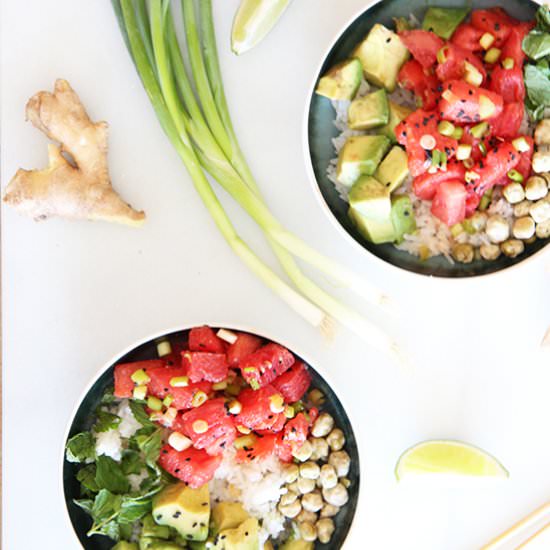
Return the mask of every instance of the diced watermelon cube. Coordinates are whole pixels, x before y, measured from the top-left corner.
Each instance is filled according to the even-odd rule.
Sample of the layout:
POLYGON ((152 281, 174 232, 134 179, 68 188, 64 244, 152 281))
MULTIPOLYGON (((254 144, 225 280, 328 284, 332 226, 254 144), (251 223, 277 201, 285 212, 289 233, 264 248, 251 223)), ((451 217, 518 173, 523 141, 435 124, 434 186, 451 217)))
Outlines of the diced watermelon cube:
POLYGON ((213 477, 222 460, 222 455, 212 456, 203 451, 191 447, 183 451, 177 451, 167 444, 161 450, 159 459, 159 463, 161 467, 173 476, 188 484, 191 488, 198 488, 210 481, 213 477))
POLYGON ((272 398, 275 396, 282 398, 281 394, 271 385, 267 385, 257 390, 253 390, 249 388, 243 390, 237 397, 242 406, 242 410, 235 418, 236 425, 242 425, 252 430, 273 430, 273 428, 282 429, 281 420, 283 426, 285 417, 283 413, 274 413, 271 409, 272 398))
POLYGON ((294 356, 285 348, 277 344, 271 343, 264 346, 241 361, 239 366, 243 377, 253 388, 258 388, 269 384, 293 365, 295 361, 294 356))
POLYGON ((189 333, 189 349, 192 351, 199 351, 215 353, 225 353, 225 345, 224 341, 217 337, 214 331, 207 326, 192 328, 189 333))
POLYGON ((198 449, 205 449, 209 454, 216 455, 221 453, 236 439, 236 430, 232 418, 228 414, 225 407, 225 402, 223 398, 218 398, 207 401, 202 405, 183 414, 181 418, 181 425, 183 429, 183 433, 192 440, 194 447, 198 449), (197 426, 197 422, 206 422, 206 431, 196 431, 197 426))
POLYGON ((438 218, 450 227, 464 220, 466 213, 466 202, 467 192, 463 182, 456 180, 449 180, 441 183, 438 188, 432 204, 431 210, 432 214, 438 218))
POLYGON ((286 403, 290 403, 295 402, 301 399, 311 384, 311 376, 306 366, 303 362, 297 362, 288 370, 276 379, 274 380, 273 385, 283 396, 286 403))
POLYGON ((182 353, 182 359, 184 366, 187 370, 187 374, 192 382, 206 381, 213 382, 219 382, 227 378, 228 372, 228 366, 226 357, 224 353, 192 352, 188 351, 182 353))
POLYGON ((265 458, 276 452, 277 440, 277 435, 273 434, 265 434, 267 435, 256 434, 257 438, 256 442, 250 447, 242 448, 237 451, 236 456, 237 462, 242 463, 250 462, 259 459, 265 458))
POLYGON ((304 413, 300 413, 286 423, 282 439, 284 444, 288 446, 291 450, 298 450, 306 440, 308 436, 310 426, 310 422, 304 413))
POLYGON ((138 370, 143 370, 150 376, 149 371, 154 368, 163 367, 165 362, 161 360, 149 360, 143 361, 120 364, 116 365, 114 369, 114 395, 119 398, 129 398, 133 396, 133 391, 136 384, 131 380, 131 376, 138 370))
POLYGON ((229 347, 227 351, 227 359, 230 367, 234 368, 239 366, 239 364, 242 360, 256 351, 261 347, 263 341, 259 337, 246 333, 239 333, 236 341, 231 345, 229 347))

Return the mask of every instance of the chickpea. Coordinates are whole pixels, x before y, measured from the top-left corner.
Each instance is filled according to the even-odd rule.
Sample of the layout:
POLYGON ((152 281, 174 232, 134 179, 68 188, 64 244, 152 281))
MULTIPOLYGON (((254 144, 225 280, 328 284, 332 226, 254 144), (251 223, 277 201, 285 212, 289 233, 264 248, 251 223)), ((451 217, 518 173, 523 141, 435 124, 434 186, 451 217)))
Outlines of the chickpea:
POLYGON ((338 482, 338 477, 335 468, 330 464, 324 464, 321 468, 320 475, 321 487, 329 489, 335 486, 338 482))
POLYGON ((317 514, 304 509, 298 515, 295 519, 298 523, 307 522, 314 524, 317 522, 318 518, 317 514))
POLYGON ((499 246, 495 244, 483 244, 480 248, 480 253, 482 258, 489 261, 496 260, 500 256, 501 252, 499 246))
POLYGON ((341 482, 347 490, 351 485, 351 481, 347 478, 346 479, 345 477, 340 479, 340 484, 341 482))
POLYGON ((326 544, 329 542, 335 530, 335 526, 333 521, 329 518, 324 518, 320 520, 316 523, 317 534, 318 538, 321 543, 326 544))
POLYGON ((314 437, 325 437, 330 433, 334 426, 334 420, 330 414, 326 413, 321 413, 315 422, 312 428, 311 432, 314 437))
POLYGON ((312 445, 313 449, 311 457, 310 457, 312 461, 324 460, 327 458, 329 451, 329 447, 327 442, 325 438, 311 438, 310 441, 312 445))
POLYGON ((315 481, 310 479, 303 478, 299 478, 297 482, 298 489, 299 493, 303 495, 311 492, 315 489, 316 485, 315 481))
POLYGON ((321 391, 319 389, 315 388, 316 389, 311 390, 308 395, 309 400, 316 406, 321 406, 325 401, 325 397, 321 391))
POLYGON ((524 252, 525 246, 523 242, 519 240, 515 239, 511 239, 506 241, 501 244, 501 249, 504 255, 511 258, 514 258, 524 252))
POLYGON ((288 492, 282 495, 279 501, 280 504, 284 506, 292 503, 297 500, 298 496, 297 492, 292 491, 288 491, 288 492))
POLYGON ((329 458, 328 463, 333 466, 337 473, 338 477, 344 477, 348 475, 351 461, 349 456, 347 452, 343 451, 332 452, 329 458))
POLYGON ((550 203, 545 200, 540 200, 531 205, 529 213, 535 222, 539 223, 544 222, 550 219, 550 203))
POLYGON ((300 477, 308 479, 315 480, 319 478, 320 472, 320 468, 318 464, 312 461, 308 461, 300 465, 299 469, 300 471, 300 477))
POLYGON ((304 509, 310 512, 317 512, 321 510, 324 503, 322 495, 319 491, 314 491, 303 496, 301 502, 303 509, 304 509))
POLYGON ((525 199, 525 191, 521 183, 514 182, 509 184, 505 186, 503 190, 503 194, 506 200, 511 204, 515 204, 519 203, 525 199))
POLYGON ((466 243, 462 243, 454 246, 452 251, 452 255, 456 261, 463 263, 471 263, 474 258, 474 249, 471 244, 466 243))
POLYGON ((286 465, 283 472, 284 476, 284 479, 286 483, 291 483, 295 482, 298 478, 299 474, 299 466, 295 464, 290 464, 286 465))
POLYGON ((310 459, 312 454, 313 450, 312 444, 307 439, 300 447, 300 448, 292 452, 293 457, 301 462, 305 462, 310 459))
POLYGON ((487 220, 488 216, 485 212, 476 211, 469 219, 473 229, 477 232, 483 231, 486 225, 487 220))
POLYGON ((536 201, 543 198, 547 195, 548 191, 548 187, 546 181, 543 177, 537 176, 531 176, 527 181, 525 187, 525 195, 528 200, 536 201))
POLYGON ((518 218, 524 217, 529 215, 529 211, 532 204, 532 202, 527 200, 524 200, 514 206, 514 216, 518 218))
POLYGON ((535 223, 531 217, 527 216, 520 218, 516 219, 513 225, 512 229, 512 233, 515 238, 525 240, 530 239, 535 233, 535 223))
POLYGON ((550 220, 546 220, 548 221, 537 224, 536 229, 536 236, 541 239, 545 239, 549 237, 550 237, 550 220))
POLYGON ((508 238, 510 233, 509 228, 508 222, 500 215, 493 215, 488 219, 487 223, 486 232, 489 238, 492 242, 497 244, 503 242, 508 238))
POLYGON ((301 512, 302 508, 301 504, 299 500, 295 500, 295 501, 286 505, 278 504, 278 508, 281 514, 286 517, 291 519, 294 518, 301 512))
POLYGON ((326 503, 323 507, 320 514, 321 518, 327 518, 336 516, 340 510, 340 507, 330 504, 326 503))
POLYGON ((327 503, 331 504, 335 506, 342 506, 346 504, 349 498, 347 489, 341 484, 339 482, 336 486, 330 489, 323 489, 323 497, 327 503))
POLYGON ((346 440, 343 431, 337 428, 330 432, 326 439, 328 444, 332 451, 340 451, 344 447, 346 440))
POLYGON ((297 481, 294 482, 289 484, 286 487, 290 493, 291 492, 299 493, 299 490, 297 481))
POLYGON ((312 523, 307 522, 303 522, 298 524, 299 529, 301 538, 305 541, 310 542, 314 542, 317 538, 317 531, 315 527, 312 523))

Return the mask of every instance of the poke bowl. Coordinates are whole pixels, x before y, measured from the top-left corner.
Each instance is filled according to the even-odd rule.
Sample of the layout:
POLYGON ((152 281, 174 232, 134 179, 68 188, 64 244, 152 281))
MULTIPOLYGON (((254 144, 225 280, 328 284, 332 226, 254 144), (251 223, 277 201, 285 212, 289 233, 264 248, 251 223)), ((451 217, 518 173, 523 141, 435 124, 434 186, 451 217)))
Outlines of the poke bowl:
POLYGON ((375 2, 353 20, 331 46, 314 80, 305 119, 306 160, 315 192, 324 210, 346 236, 384 262, 413 273, 445 277, 467 277, 494 273, 518 263, 544 249, 550 236, 550 103, 540 105, 532 83, 533 73, 545 68, 550 56, 537 59, 536 40, 549 39, 548 9, 528 0, 509 0, 496 6, 495 0, 481 0, 469 4, 447 0, 428 7, 424 1, 390 0, 375 2))
POLYGON ((103 550, 251 549, 313 550, 342 547, 352 524, 359 495, 359 458, 354 432, 343 406, 326 380, 311 366, 283 346, 248 332, 203 326, 169 333, 143 342, 106 367, 90 385, 71 420, 66 439, 63 466, 63 487, 68 516, 83 548, 103 550))

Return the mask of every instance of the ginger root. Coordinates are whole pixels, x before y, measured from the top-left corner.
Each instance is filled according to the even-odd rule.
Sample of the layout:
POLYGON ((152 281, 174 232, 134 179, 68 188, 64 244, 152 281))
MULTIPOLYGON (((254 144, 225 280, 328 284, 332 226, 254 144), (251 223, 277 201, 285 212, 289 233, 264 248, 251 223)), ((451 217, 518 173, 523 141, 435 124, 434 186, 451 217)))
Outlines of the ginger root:
POLYGON ((39 92, 30 99, 26 107, 26 115, 28 120, 51 139, 60 142, 61 148, 53 144, 48 144, 49 165, 46 169, 30 171, 19 169, 8 185, 3 200, 23 214, 31 216, 36 220, 43 220, 52 217, 71 219, 101 220, 131 225, 141 225, 145 219, 145 212, 139 212, 123 201, 113 188, 109 176, 107 160, 107 148, 108 126, 106 122, 93 123, 88 116, 79 98, 66 80, 58 79, 55 84, 54 93, 39 92), (62 153, 69 154, 74 164, 68 161, 62 153))

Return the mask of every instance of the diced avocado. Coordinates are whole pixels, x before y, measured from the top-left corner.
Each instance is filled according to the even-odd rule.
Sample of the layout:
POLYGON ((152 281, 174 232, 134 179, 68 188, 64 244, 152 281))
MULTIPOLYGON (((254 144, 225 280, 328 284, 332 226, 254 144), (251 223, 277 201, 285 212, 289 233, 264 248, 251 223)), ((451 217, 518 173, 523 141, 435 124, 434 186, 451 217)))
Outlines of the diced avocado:
POLYGON ((409 174, 408 159, 406 152, 400 146, 394 146, 379 165, 374 177, 381 183, 386 186, 390 193, 391 193, 403 183, 409 174))
POLYGON ((210 535, 206 541, 196 542, 198 541, 190 541, 186 544, 190 549, 191 550, 207 550, 213 548, 214 548, 214 543, 215 539, 213 535, 210 535))
POLYGON ((295 539, 291 540, 287 540, 283 545, 279 547, 279 550, 313 550, 314 546, 314 542, 305 541, 302 539, 295 539))
POLYGON ((223 530, 216 537, 216 543, 213 548, 216 550, 257 550, 259 545, 259 537, 258 533, 259 527, 258 520, 254 518, 249 518, 236 528, 223 530))
POLYGON ((368 240, 376 244, 387 242, 392 242, 395 238, 395 233, 391 217, 391 201, 390 194, 387 188, 373 177, 365 176, 358 180, 349 193, 349 205, 350 203, 349 215, 352 221, 356 226, 359 232, 368 240))
POLYGON ((413 29, 412 28, 412 26, 409 20, 404 17, 396 17, 398 18, 393 18, 393 19, 397 33, 413 29))
POLYGON ((119 541, 116 545, 112 547, 112 550, 138 550, 138 545, 135 543, 133 543, 125 541, 119 541))
POLYGON ((425 15, 422 26, 423 30, 431 31, 445 39, 450 39, 455 30, 466 17, 471 9, 467 8, 455 8, 429 7, 425 15))
POLYGON ((380 24, 375 24, 365 39, 355 50, 354 55, 359 58, 363 66, 364 73, 368 81, 374 84, 385 88, 391 92, 395 91, 398 73, 403 63, 409 58, 409 52, 397 34, 380 24))
POLYGON ((391 217, 395 232, 395 241, 398 243, 402 242, 404 234, 410 234, 416 230, 416 222, 414 214, 413 207, 410 197, 406 195, 399 195, 392 197, 392 204, 391 217))
POLYGON ((340 183, 349 188, 358 180, 361 175, 373 175, 379 163, 390 147, 390 141, 386 136, 372 135, 366 136, 354 136, 349 138, 340 152, 337 168, 337 178, 340 183))
POLYGON ((388 123, 389 119, 389 107, 386 92, 383 88, 363 97, 355 99, 351 104, 348 111, 348 124, 351 129, 358 130, 366 130, 382 126, 388 123))
POLYGON ((244 509, 240 503, 230 502, 220 502, 213 507, 212 512, 212 520, 214 527, 217 532, 228 529, 232 529, 237 527, 251 517, 249 515, 244 509))
POLYGON ((153 498, 153 517, 157 524, 171 527, 180 533, 183 538, 188 540, 203 541, 208 537, 208 530, 210 514, 210 504, 208 486, 204 485, 198 489, 189 488, 183 483, 170 484, 153 498))
POLYGON ((141 535, 145 537, 165 539, 169 539, 171 536, 170 528, 166 525, 160 525, 156 523, 152 515, 148 515, 143 518, 142 523, 142 528, 141 535))
POLYGON ((139 540, 139 550, 181 550, 183 547, 178 544, 174 542, 169 541, 150 537, 141 536, 139 540))
POLYGON ((395 127, 412 113, 412 110, 406 107, 400 105, 389 100, 389 120, 387 124, 383 127, 379 129, 380 133, 386 136, 393 142, 397 142, 395 134, 395 127))
POLYGON ((327 72, 319 81, 316 92, 318 94, 334 100, 349 100, 353 99, 361 83, 363 72, 363 68, 361 62, 356 58, 352 58, 344 61, 336 65, 327 72))

